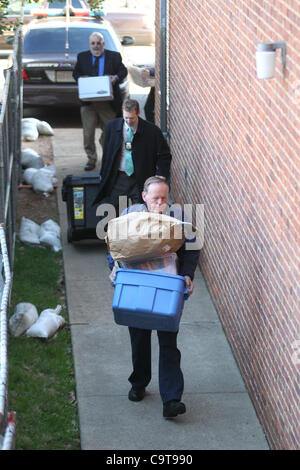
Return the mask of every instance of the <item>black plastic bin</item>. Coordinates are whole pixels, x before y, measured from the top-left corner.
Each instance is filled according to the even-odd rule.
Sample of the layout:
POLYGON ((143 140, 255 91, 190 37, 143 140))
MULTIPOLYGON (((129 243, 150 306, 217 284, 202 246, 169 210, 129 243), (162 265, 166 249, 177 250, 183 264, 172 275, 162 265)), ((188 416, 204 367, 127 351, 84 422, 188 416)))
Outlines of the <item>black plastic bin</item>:
POLYGON ((66 176, 63 181, 62 192, 62 199, 67 203, 68 230, 67 234, 68 242, 78 241, 84 239, 97 239, 96 228, 97 224, 100 220, 100 216, 96 216, 96 212, 98 204, 93 205, 99 189, 100 178, 99 174, 90 174, 88 175, 78 176, 70 175, 66 176))

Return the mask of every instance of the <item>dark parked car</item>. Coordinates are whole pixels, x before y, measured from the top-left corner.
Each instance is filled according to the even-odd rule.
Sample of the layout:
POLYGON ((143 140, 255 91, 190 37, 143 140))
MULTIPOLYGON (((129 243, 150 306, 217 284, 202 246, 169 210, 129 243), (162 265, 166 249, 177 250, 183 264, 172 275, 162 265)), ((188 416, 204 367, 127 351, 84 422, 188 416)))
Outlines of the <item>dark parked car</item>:
MULTIPOLYGON (((116 34, 110 24, 104 21, 86 17, 70 17, 69 21, 64 17, 55 17, 33 21, 25 27, 23 59, 23 106, 62 105, 79 105, 77 86, 72 76, 78 53, 89 48, 89 37, 92 32, 99 31, 104 37, 106 49, 120 52, 124 63, 126 66, 126 54, 116 34)), ((123 99, 129 94, 127 78, 119 85, 123 99)), ((127 44, 133 43, 133 39, 127 38, 127 44)))
MULTIPOLYGON (((66 6, 66 2, 58 0, 53 0, 49 3, 47 0, 29 1, 28 2, 20 0, 9 0, 7 8, 3 9, 4 17, 1 22, 7 25, 7 29, 0 35, 0 49, 6 49, 8 50, 13 48, 14 30, 15 25, 21 22, 21 18, 22 6, 23 8, 23 24, 27 24, 34 19, 47 16, 50 14, 52 16, 58 16, 62 14, 66 6)), ((86 0, 69 0, 69 3, 72 9, 74 15, 78 15, 83 11, 86 15, 87 8, 87 4, 86 0)))

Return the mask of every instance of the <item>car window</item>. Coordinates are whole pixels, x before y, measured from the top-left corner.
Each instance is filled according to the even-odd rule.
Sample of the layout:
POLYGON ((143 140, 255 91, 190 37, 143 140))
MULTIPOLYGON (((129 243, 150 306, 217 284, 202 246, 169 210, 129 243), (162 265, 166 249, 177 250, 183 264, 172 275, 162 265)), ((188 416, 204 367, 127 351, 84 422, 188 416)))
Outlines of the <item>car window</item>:
MULTIPOLYGON (((24 38, 24 54, 45 53, 61 53, 65 52, 66 31, 65 28, 44 28, 39 30, 35 29, 28 31, 24 38)), ((77 53, 89 49, 89 37, 93 31, 100 31, 104 37, 105 47, 107 49, 116 51, 117 49, 109 33, 105 30, 101 30, 97 28, 69 28, 69 53, 77 53)))
MULTIPOLYGON (((51 9, 63 9, 66 5, 66 1, 54 0, 48 3, 48 8, 51 9)), ((80 0, 73 0, 69 3, 75 8, 82 8, 82 4, 80 0)))
MULTIPOLYGON (((57 0, 55 0, 48 3, 48 9, 59 9, 59 8, 63 9, 65 6, 66 2, 64 2, 57 0)), ((73 2, 72 3, 73 5, 73 2)))

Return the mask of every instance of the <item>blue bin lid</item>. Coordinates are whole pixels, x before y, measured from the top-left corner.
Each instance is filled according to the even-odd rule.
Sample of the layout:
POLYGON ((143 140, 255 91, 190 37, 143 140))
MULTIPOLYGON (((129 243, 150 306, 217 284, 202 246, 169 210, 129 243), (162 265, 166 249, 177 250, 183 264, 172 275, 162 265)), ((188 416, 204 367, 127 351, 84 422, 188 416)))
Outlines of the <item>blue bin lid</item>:
POLYGON ((171 274, 152 271, 121 268, 116 270, 116 278, 114 282, 116 284, 125 284, 149 286, 157 287, 158 288, 175 290, 180 292, 184 291, 186 282, 183 276, 171 274))
POLYGON ((183 276, 179 275, 166 273, 162 273, 154 271, 143 270, 131 269, 122 268, 118 268, 116 271, 116 275, 120 272, 141 274, 145 274, 150 275, 168 278, 179 279, 183 280, 185 283, 185 279, 183 276))

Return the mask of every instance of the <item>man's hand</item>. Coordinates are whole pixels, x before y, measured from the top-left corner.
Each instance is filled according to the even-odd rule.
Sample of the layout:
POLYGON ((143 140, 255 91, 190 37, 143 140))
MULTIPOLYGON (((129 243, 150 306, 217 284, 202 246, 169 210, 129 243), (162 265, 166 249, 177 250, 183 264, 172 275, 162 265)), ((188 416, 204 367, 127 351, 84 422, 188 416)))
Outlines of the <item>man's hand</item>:
POLYGON ((150 70, 148 69, 143 69, 141 72, 141 77, 144 79, 146 79, 150 77, 150 70))
POLYGON ((114 282, 116 278, 116 272, 117 268, 118 267, 114 266, 109 276, 109 278, 112 284, 114 285, 114 282))
POLYGON ((112 85, 114 85, 115 84, 117 80, 117 76, 115 76, 111 75, 110 78, 112 85))
POLYGON ((186 282, 186 287, 189 288, 188 293, 190 296, 193 293, 194 285, 190 277, 191 276, 186 275, 185 277, 184 275, 186 282))

